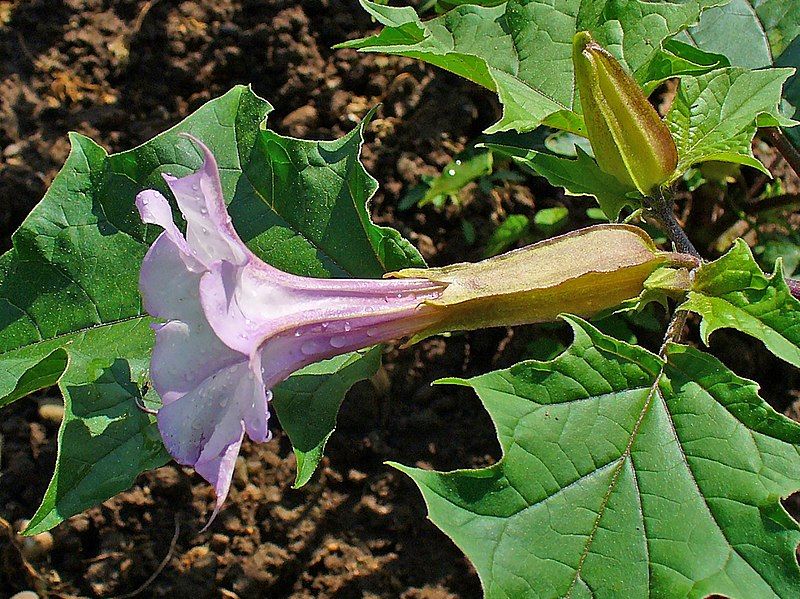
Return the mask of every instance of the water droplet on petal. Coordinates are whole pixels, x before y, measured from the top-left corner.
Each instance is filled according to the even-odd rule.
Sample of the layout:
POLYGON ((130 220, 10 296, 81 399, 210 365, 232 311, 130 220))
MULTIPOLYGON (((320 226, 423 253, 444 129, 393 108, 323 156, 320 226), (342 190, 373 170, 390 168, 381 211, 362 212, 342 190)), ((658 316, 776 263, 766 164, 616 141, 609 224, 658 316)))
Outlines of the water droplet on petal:
POLYGON ((203 206, 200 210, 201 215, 206 215, 208 214, 208 210, 204 207, 203 206))
POLYGON ((315 352, 316 344, 312 341, 307 341, 302 344, 301 348, 301 352, 306 355, 311 355, 315 352))
POLYGON ((351 329, 352 328, 350 322, 345 321, 347 322, 344 323, 344 330, 345 332, 349 332, 351 329))
POLYGON ((294 336, 296 337, 300 337, 302 335, 302 331, 299 329, 295 331, 294 336))
POLYGON ((339 335, 341 336, 335 336, 331 338, 330 343, 332 347, 337 348, 341 348, 345 346, 347 342, 347 337, 339 335))

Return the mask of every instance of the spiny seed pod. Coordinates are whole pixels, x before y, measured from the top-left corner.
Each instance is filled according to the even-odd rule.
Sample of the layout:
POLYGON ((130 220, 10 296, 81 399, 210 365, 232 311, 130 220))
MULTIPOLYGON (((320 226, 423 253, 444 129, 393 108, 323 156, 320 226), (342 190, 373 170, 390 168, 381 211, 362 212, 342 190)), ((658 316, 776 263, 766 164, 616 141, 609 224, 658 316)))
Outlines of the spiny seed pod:
POLYGON ((672 175, 677 165, 677 150, 671 134, 636 82, 610 53, 593 40, 589 32, 578 32, 573 39, 573 59, 575 75, 588 136, 600 168, 645 195, 649 195, 672 175))

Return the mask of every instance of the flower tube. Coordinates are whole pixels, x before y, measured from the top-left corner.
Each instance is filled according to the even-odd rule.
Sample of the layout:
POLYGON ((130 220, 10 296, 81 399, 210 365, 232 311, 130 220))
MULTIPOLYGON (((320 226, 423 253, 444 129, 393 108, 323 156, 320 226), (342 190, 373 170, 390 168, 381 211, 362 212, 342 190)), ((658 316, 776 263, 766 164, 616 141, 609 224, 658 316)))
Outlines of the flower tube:
POLYGON ((139 276, 145 311, 164 322, 155 325, 156 339, 150 367, 151 380, 163 403, 156 420, 167 450, 178 463, 193 466, 216 490, 215 516, 228 493, 235 460, 245 434, 258 443, 268 440, 270 389, 307 364, 386 341, 410 337, 413 341, 441 331, 547 321, 564 311, 588 317, 640 294, 644 280, 658 267, 669 262, 671 255, 658 251, 642 230, 622 225, 592 227, 474 264, 461 264, 439 269, 411 269, 388 275, 389 279, 320 279, 292 275, 266 264, 248 249, 234 230, 225 204, 215 158, 201 142, 193 138, 205 157, 200 170, 182 178, 164 177, 187 223, 185 236, 177 229, 168 200, 156 190, 146 190, 137 195, 136 204, 143 222, 156 224, 164 229, 145 256, 139 276))

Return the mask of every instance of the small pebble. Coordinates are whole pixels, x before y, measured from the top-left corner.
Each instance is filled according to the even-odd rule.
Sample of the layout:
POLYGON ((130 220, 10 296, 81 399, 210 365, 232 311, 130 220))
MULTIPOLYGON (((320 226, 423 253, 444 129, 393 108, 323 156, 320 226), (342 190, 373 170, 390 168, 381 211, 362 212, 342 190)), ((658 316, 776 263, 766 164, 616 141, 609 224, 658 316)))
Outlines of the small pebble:
POLYGON ((3 153, 4 156, 7 157, 15 156, 21 153, 24 148, 23 142, 18 142, 10 144, 4 148, 3 153))
POLYGON ((230 542, 229 537, 223 534, 219 533, 214 533, 211 538, 209 545, 211 549, 215 552, 219 554, 224 553, 230 542))
POLYGON ((26 591, 21 591, 17 593, 10 597, 10 599, 39 599, 39 595, 33 591, 25 590, 26 591))
POLYGON ((51 532, 43 532, 31 537, 25 537, 22 541, 22 554, 27 560, 34 561, 40 560, 50 553, 53 547, 54 541, 51 532))
POLYGON ((63 401, 59 398, 46 398, 39 401, 38 416, 44 421, 50 424, 60 424, 64 416, 64 406, 63 401))

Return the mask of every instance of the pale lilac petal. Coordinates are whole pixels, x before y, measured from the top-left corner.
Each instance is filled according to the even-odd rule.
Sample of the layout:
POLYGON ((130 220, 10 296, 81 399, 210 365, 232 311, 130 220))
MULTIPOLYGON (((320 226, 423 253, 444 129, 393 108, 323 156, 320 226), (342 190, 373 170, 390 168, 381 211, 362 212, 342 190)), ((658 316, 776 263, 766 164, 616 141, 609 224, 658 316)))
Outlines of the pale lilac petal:
POLYGON ((210 518, 200 532, 205 531, 213 522, 223 505, 229 491, 236 460, 239 452, 244 432, 241 426, 238 439, 226 446, 222 453, 208 460, 201 460, 194 464, 196 472, 200 475, 214 487, 216 496, 215 506, 210 518))
POLYGON ((188 245, 180 232, 174 222, 170 205, 166 198, 159 192, 155 190, 150 189, 140 192, 137 196, 135 202, 143 222, 157 225, 164 229, 164 233, 180 248, 182 252, 188 255, 190 252, 188 245))
POLYGON ((169 233, 165 231, 156 240, 147 252, 140 271, 139 286, 144 302, 144 307, 149 314, 157 318, 170 319, 180 318, 187 303, 195 303, 199 308, 199 289, 200 273, 193 272, 187 264, 187 257, 169 233))
POLYGON ((171 403, 193 389, 215 371, 243 360, 244 356, 233 351, 220 341, 208 324, 200 306, 198 285, 201 276, 189 270, 184 261, 185 256, 169 235, 163 233, 151 248, 143 264, 140 276, 140 287, 148 314, 168 320, 165 324, 156 325, 156 342, 151 360, 150 374, 155 389, 159 394, 164 404, 171 403))
POLYGON ((191 136, 187 136, 195 142, 204 154, 204 162, 200 169, 192 174, 179 178, 163 175, 187 223, 186 240, 194 255, 207 267, 217 260, 225 260, 239 265, 245 262, 249 253, 233 227, 225 205, 217 164, 214 157, 206 146, 191 136))
POLYGON ((215 372, 241 362, 244 356, 230 349, 218 339, 205 321, 195 320, 175 320, 156 327, 156 341, 151 360, 150 375, 154 388, 161 398, 164 405, 174 402, 194 389, 215 372))
MULTIPOLYGON (((244 420, 245 429, 249 438, 255 442, 265 442, 271 439, 271 433, 268 424, 270 414, 268 405, 272 398, 272 391, 265 388, 263 377, 261 356, 260 352, 256 352, 248 361, 249 376, 247 380, 252 386, 250 393, 253 400, 244 420)), ((242 393, 248 393, 244 389, 242 393)))
MULTIPOLYGON (((342 335, 350 332, 343 314, 368 326, 385 321, 388 315, 397 314, 398 310, 414 309, 427 299, 432 299, 440 294, 443 287, 426 280, 399 280, 315 279, 291 275, 281 272, 252 256, 245 266, 237 266, 227 262, 215 263, 203 276, 200 283, 201 303, 207 320, 219 338, 232 349, 251 355, 264 345, 265 341, 288 329, 297 329, 307 323, 334 321, 341 318, 342 335)), ((374 339, 371 343, 378 343, 392 338, 383 337, 374 339)), ((408 332, 404 329, 400 329, 400 336, 408 332)), ((302 340, 296 340, 298 351, 302 340)), ((335 333, 334 328, 326 332, 335 333)))
POLYGON ((156 342, 151 361, 151 378, 164 403, 156 418, 167 450, 180 464, 191 465, 214 486, 217 496, 215 516, 229 491, 235 460, 245 433, 256 442, 268 441, 270 388, 307 364, 353 350, 419 332, 439 317, 424 301, 439 297, 445 285, 425 280, 332 280, 301 277, 285 273, 259 260, 238 237, 228 216, 215 159, 204 145, 192 137, 204 154, 204 164, 196 173, 180 178, 164 176, 187 222, 185 238, 174 224, 169 202, 155 191, 144 192, 136 198, 143 221, 163 226, 164 231, 147 253, 141 271, 140 286, 148 313, 167 321, 156 327, 156 342))
POLYGON ((223 502, 228 491, 232 472, 232 461, 238 453, 245 429, 245 422, 253 421, 259 423, 259 431, 248 425, 259 442, 269 438, 267 426, 266 394, 261 378, 252 371, 246 359, 229 367, 218 370, 185 395, 161 408, 157 414, 158 426, 167 449, 176 461, 185 465, 191 465, 216 488, 218 507, 223 502))
POLYGON ((243 276, 248 269, 234 265, 229 262, 218 262, 211 266, 200 281, 200 302, 206 318, 219 339, 232 349, 251 356, 256 352, 263 339, 259 331, 275 318, 280 316, 280 311, 292 305, 292 297, 277 285, 263 285, 254 289, 247 285, 243 276), (258 298, 250 298, 250 291, 260 294, 258 298), (263 310, 257 310, 263 306, 263 310))

